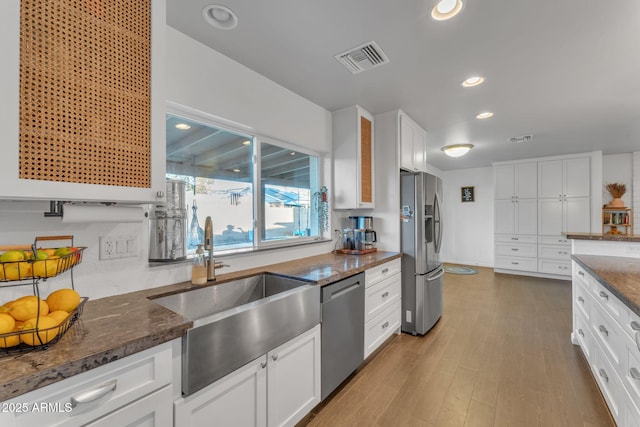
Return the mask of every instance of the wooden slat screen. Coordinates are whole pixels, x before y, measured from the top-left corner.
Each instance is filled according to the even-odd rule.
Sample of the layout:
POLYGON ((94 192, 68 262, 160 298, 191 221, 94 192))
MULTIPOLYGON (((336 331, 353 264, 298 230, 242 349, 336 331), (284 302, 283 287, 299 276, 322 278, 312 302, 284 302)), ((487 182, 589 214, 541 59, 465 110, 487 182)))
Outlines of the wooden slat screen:
POLYGON ((150 188, 151 127, 151 0, 21 0, 20 81, 20 132, 19 177, 25 179, 150 188))
POLYGON ((373 203, 373 188, 372 165, 372 122, 364 117, 360 117, 361 125, 361 139, 360 143, 361 157, 361 202, 369 203, 373 203))

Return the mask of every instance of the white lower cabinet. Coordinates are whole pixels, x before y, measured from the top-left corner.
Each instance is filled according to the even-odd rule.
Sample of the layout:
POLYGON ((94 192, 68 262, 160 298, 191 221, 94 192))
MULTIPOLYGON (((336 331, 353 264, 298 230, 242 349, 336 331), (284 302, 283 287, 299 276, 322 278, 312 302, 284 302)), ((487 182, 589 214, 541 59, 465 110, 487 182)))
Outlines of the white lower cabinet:
POLYGON ((397 259, 372 268, 365 271, 365 302, 364 359, 368 357, 388 338, 394 333, 399 333, 401 322, 401 260, 397 259))
POLYGON ((573 261, 573 341, 580 346, 591 368, 593 375, 618 426, 640 427, 640 342, 640 317, 580 265, 573 261))
POLYGON ((174 405, 175 426, 185 427, 190 426, 196 427, 208 425, 233 426, 291 426, 302 419, 320 400, 320 325, 317 326, 242 367, 205 388, 191 395, 177 400, 174 405))
POLYGON ((172 343, 168 342, 155 347, 107 364, 4 402, 5 407, 17 409, 0 413, 0 425, 4 427, 38 426, 77 426, 81 425, 102 426, 144 426, 167 427, 172 425, 172 343))

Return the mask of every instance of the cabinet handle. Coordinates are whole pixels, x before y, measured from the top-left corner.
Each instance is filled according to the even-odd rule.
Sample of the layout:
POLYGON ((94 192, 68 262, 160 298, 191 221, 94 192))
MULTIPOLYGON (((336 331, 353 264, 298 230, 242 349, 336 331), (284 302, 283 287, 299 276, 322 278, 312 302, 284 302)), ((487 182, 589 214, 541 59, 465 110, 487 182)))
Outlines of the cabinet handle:
POLYGON ((566 251, 559 251, 558 254, 562 255, 566 255, 569 253, 566 251))
POLYGON ((582 336, 584 337, 584 333, 582 329, 578 329, 578 333, 582 336))
POLYGON ((584 276, 584 272, 582 271, 578 271, 578 275, 583 276, 584 276))
POLYGON ((388 291, 386 292, 381 295, 381 298, 385 298, 389 296, 389 292, 388 291))
POLYGON ((511 252, 512 251, 516 252, 520 250, 517 248, 511 248, 511 252))
POLYGON ((382 325, 382 329, 386 329, 389 325, 389 322, 388 321, 386 322, 382 325))
POLYGON ((605 369, 599 369, 599 374, 607 383, 609 379, 606 373, 607 372, 603 370, 605 369))
POLYGON ((630 375, 633 379, 638 380, 640 380, 640 371, 634 367, 630 369, 630 375))
POLYGON ((608 336, 608 331, 605 326, 601 325, 599 327, 599 331, 603 333, 607 336, 608 336))
POLYGON ((388 273, 389 272, 389 268, 384 268, 386 269, 383 269, 381 273, 384 274, 388 273))
POLYGON ((567 241, 565 240, 560 239, 559 238, 558 243, 567 243, 567 241))
POLYGON ((274 354, 276 355, 272 355, 272 360, 275 361, 278 359, 278 354, 274 354))
POLYGON ((519 262, 511 262, 512 265, 519 265, 519 262))
POLYGON ((156 197, 159 198, 163 198, 165 195, 163 191, 157 191, 156 193, 156 197))
POLYGON ((631 321, 630 324, 631 328, 635 331, 640 331, 640 323, 639 323, 636 321, 631 321))
POLYGON ((559 266, 557 267, 561 270, 566 270, 569 268, 566 266, 559 266))
POLYGON ((600 291, 599 294, 599 296, 607 300, 608 300, 608 294, 602 291, 600 291))
POLYGON ((100 386, 92 390, 84 392, 70 398, 71 407, 74 408, 81 404, 92 402, 97 400, 116 390, 117 386, 117 379, 113 379, 107 383, 100 386))
POLYGON ((265 362, 261 362, 260 365, 262 369, 266 368, 267 364, 266 360, 265 362))
POLYGON ((514 237, 512 237, 511 240, 518 241, 519 239, 520 238, 514 237))
POLYGON ((577 299, 579 302, 584 303, 584 299, 583 298, 579 296, 577 299))

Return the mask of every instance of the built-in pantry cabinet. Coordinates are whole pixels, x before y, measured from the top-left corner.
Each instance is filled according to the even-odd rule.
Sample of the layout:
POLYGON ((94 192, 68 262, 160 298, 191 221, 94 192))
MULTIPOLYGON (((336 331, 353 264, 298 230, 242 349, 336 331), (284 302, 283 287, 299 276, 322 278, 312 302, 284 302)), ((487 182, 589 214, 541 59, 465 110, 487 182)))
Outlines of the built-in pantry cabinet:
POLYGON ((591 228, 592 192, 591 171, 592 153, 565 156, 494 163, 494 215, 495 269, 506 272, 531 273, 550 276, 571 277, 571 242, 565 238, 563 232, 589 232, 591 228))
POLYGON ((42 0, 6 0, 0 15, 0 50, 3 54, 3 65, 0 69, 0 124, 3 134, 3 147, 0 159, 0 199, 25 199, 146 202, 162 202, 165 189, 165 35, 166 21, 165 0, 122 3, 95 16, 93 7, 74 9, 76 2, 66 1, 50 2, 42 0), (120 28, 118 23, 131 21, 122 17, 134 16, 136 33, 120 28), (150 3, 150 14, 146 9, 150 3))
POLYGON ((400 153, 400 168, 410 171, 417 172, 426 172, 427 163, 426 160, 427 138, 427 133, 418 125, 405 113, 398 109, 399 129, 400 153))

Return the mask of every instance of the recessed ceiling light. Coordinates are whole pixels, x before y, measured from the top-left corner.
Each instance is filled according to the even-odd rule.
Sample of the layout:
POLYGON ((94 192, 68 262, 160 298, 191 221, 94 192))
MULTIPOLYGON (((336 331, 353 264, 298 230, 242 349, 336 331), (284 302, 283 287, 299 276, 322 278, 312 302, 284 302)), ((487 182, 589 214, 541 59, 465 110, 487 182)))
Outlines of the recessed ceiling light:
POLYGON ((176 128, 182 130, 187 130, 191 128, 191 126, 185 123, 179 123, 175 125, 176 128))
POLYGON ((447 20, 455 16, 462 10, 463 4, 462 0, 441 0, 431 9, 431 15, 434 20, 440 21, 447 20))
POLYGON ((295 156, 296 154, 296 152, 291 152, 290 154, 291 156, 295 156))
POLYGON ((232 10, 222 5, 208 5, 203 9, 202 14, 207 23, 219 29, 228 30, 235 28, 238 24, 238 18, 232 10))
POLYGON ((464 155, 469 152, 469 150, 474 146, 471 144, 456 144, 452 145, 449 145, 441 148, 442 151, 447 155, 451 157, 459 157, 464 155))
POLYGON ((241 172, 241 170, 236 168, 237 169, 233 169, 234 174, 235 173, 237 173, 241 172))
POLYGON ((486 111, 488 112, 482 112, 476 115, 475 117, 478 119, 486 119, 491 117, 495 114, 492 112, 486 111))
POLYGON ((252 142, 248 140, 244 140, 242 144, 246 146, 246 145, 250 145, 251 143, 252 142))
POLYGON ((462 82, 462 86, 465 87, 473 87, 479 85, 483 83, 485 79, 481 76, 471 76, 462 82))

